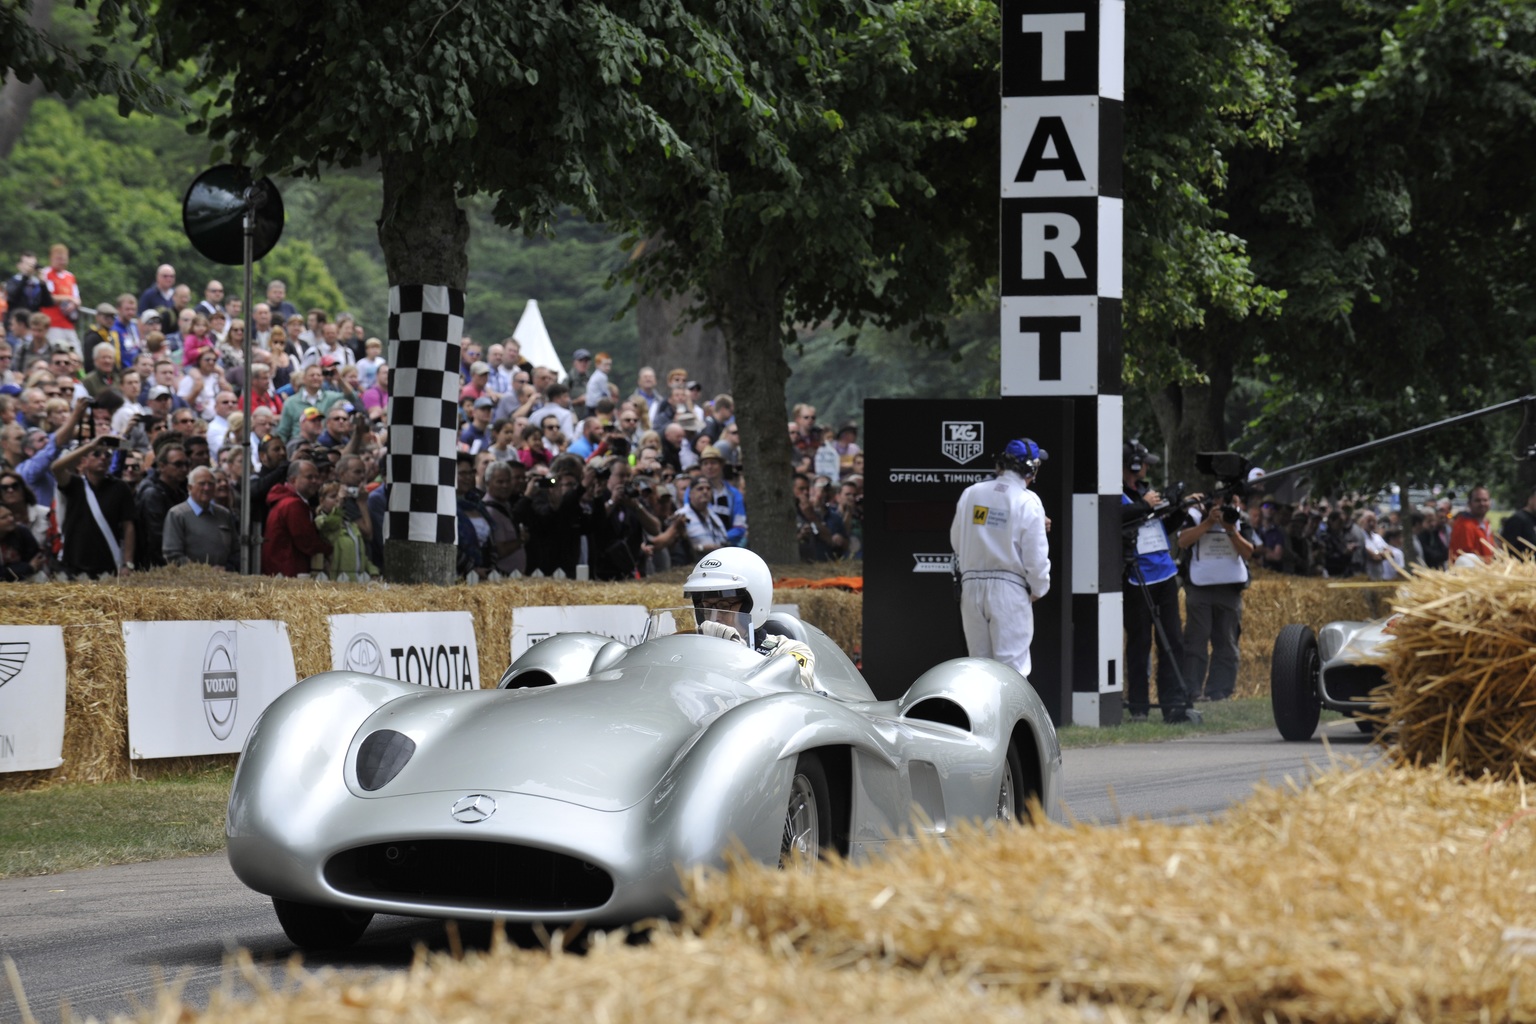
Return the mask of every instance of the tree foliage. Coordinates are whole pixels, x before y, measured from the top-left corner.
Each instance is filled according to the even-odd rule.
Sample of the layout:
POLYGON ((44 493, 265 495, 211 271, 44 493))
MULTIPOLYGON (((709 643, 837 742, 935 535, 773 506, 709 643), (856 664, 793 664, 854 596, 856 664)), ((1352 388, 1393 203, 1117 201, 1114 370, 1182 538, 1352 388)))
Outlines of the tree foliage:
MULTIPOLYGON (((1487 0, 1436 0, 1408 5, 1371 0, 1299 3, 1279 37, 1296 63, 1306 114, 1296 143, 1278 154, 1258 156, 1233 171, 1234 200, 1246 210, 1237 227, 1249 239, 1259 277, 1289 291, 1281 321, 1243 339, 1266 388, 1241 441, 1273 462, 1294 462, 1536 390, 1536 295, 1530 278, 1536 198, 1529 187, 1529 170, 1536 147, 1536 7, 1487 0)), ((1367 488, 1391 480, 1419 484, 1456 476, 1484 479, 1508 449, 1517 421, 1509 416, 1336 468, 1327 477, 1367 488)))
POLYGON ((67 99, 79 94, 111 97, 124 118, 136 110, 168 110, 181 108, 179 89, 167 89, 160 79, 114 49, 112 43, 118 40, 124 29, 142 25, 145 7, 136 3, 93 3, 88 0, 73 0, 71 7, 82 12, 90 11, 95 37, 81 41, 54 29, 51 18, 41 25, 33 15, 39 0, 0 0, 0 65, 24 83, 39 79, 49 92, 67 99))

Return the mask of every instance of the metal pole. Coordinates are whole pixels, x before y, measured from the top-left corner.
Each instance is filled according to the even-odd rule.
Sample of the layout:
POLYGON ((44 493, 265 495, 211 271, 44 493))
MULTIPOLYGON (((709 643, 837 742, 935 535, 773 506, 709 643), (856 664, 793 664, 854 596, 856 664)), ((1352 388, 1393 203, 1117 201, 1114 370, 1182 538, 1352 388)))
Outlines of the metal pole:
POLYGON ((242 435, 238 440, 244 455, 243 477, 240 490, 240 543, 242 576, 253 573, 251 515, 252 472, 256 464, 249 444, 252 428, 251 381, 252 377, 252 362, 253 266, 255 211, 252 189, 247 189, 243 219, 244 236, 243 241, 244 299, 242 311, 246 326, 243 336, 242 410, 243 414, 242 435))

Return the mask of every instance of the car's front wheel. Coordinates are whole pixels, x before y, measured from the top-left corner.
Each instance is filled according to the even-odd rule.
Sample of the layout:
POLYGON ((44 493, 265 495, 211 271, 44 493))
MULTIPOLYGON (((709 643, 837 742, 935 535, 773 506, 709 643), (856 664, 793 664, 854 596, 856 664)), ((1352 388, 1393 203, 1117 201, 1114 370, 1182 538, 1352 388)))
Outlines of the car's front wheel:
POLYGON ((1003 774, 999 789, 996 812, 996 820, 1010 825, 1022 819, 1025 812, 1023 801, 1024 795, 1019 791, 1024 775, 1022 760, 1015 742, 1009 741, 1003 767, 1003 774))
POLYGON ((785 815, 779 864, 781 868, 789 867, 797 862, 802 865, 811 865, 832 847, 831 796, 825 768, 819 756, 812 751, 799 754, 792 779, 785 815))
POLYGON ((1271 697, 1273 714, 1278 731, 1285 740, 1298 742, 1310 739, 1318 726, 1321 708, 1316 686, 1320 663, 1317 639, 1312 629, 1304 624, 1290 624, 1282 628, 1273 647, 1271 675, 1271 697))
POLYGON ((273 906, 285 933, 294 944, 303 950, 325 950, 349 947, 359 939, 371 921, 373 913, 299 903, 274 897, 273 906))

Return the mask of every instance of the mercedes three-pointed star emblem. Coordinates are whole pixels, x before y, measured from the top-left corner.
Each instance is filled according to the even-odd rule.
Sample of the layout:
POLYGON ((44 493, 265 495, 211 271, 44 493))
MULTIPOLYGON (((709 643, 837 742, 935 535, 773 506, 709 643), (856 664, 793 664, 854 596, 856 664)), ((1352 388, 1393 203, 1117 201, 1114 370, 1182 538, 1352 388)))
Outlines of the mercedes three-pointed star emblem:
POLYGON ((474 824, 485 821, 495 813, 497 806, 495 799, 485 794, 469 794, 456 801, 451 810, 452 817, 461 823, 474 824))

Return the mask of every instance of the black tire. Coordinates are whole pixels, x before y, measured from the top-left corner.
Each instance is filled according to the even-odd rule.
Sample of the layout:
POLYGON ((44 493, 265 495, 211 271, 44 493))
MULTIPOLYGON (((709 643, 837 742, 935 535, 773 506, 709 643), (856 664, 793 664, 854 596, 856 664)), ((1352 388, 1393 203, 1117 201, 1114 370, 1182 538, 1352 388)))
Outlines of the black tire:
POLYGON ((1004 779, 1000 783, 996 819, 1006 825, 1028 824, 1029 820, 1027 806, 1028 794, 1024 791, 1025 781, 1022 758, 1018 750, 1017 743, 1010 739, 1007 747, 1005 762, 1006 771, 1004 779))
POLYGON ((1321 710, 1316 684, 1320 664, 1317 640, 1312 628, 1299 624, 1289 624, 1282 629, 1273 646, 1271 674, 1271 696, 1273 716, 1278 730, 1285 740, 1294 742, 1309 741, 1317 729, 1321 710))
POLYGON ((304 950, 336 950, 351 946, 361 937, 374 916, 372 912, 317 906, 290 901, 273 897, 273 906, 285 933, 295 945, 304 950))
POLYGON ((822 858, 835 848, 832 830, 832 799, 826 772, 820 757, 814 752, 804 752, 798 757, 786 807, 781 841, 780 868, 789 867, 796 858, 807 864, 822 858))

